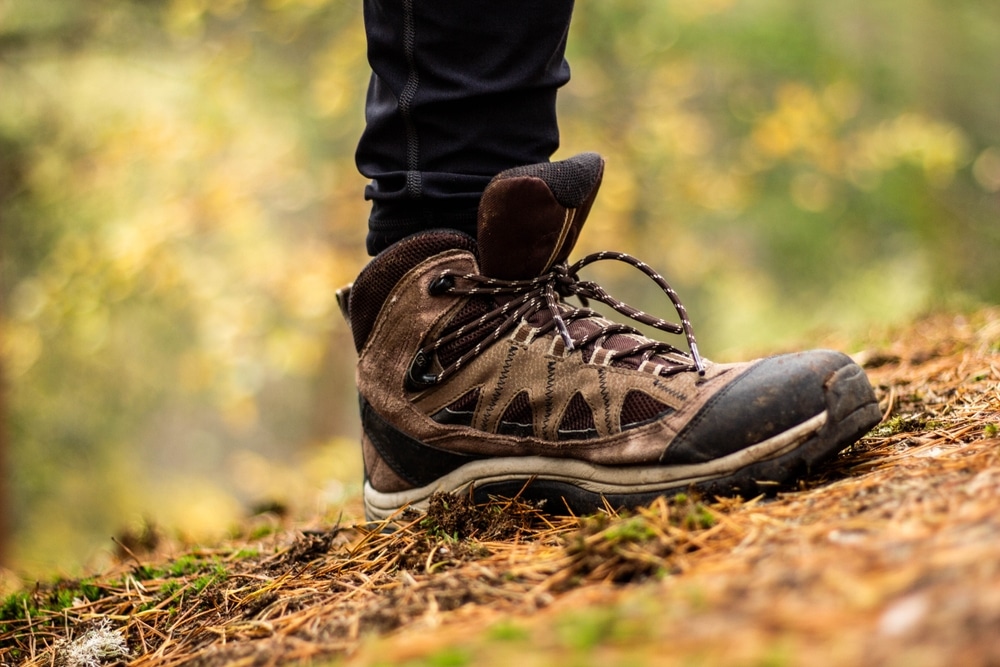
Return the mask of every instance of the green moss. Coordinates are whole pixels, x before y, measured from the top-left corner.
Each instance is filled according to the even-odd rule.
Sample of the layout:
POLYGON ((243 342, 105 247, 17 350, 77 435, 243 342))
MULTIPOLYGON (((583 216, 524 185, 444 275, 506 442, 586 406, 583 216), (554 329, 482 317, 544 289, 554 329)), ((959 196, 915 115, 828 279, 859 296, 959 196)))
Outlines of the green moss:
POLYGON ((160 596, 165 600, 175 594, 182 586, 181 582, 177 580, 171 580, 166 582, 160 587, 159 592, 160 596))
POLYGON ((196 594, 200 593, 206 588, 216 582, 224 581, 228 576, 228 572, 222 564, 217 564, 210 573, 201 576, 194 580, 191 585, 196 594))
POLYGON ((215 577, 211 575, 206 575, 195 579, 192 583, 192 588, 196 594, 200 593, 212 583, 215 579, 215 577))
POLYGON ((644 542, 656 537, 656 533, 644 518, 638 516, 627 519, 607 529, 604 537, 610 541, 618 543, 623 542, 644 542))
POLYGON ((186 555, 179 558, 168 566, 167 572, 174 577, 179 577, 195 573, 201 569, 203 562, 195 556, 190 555, 186 555))
POLYGON ((84 579, 79 581, 69 580, 58 580, 47 586, 41 586, 33 592, 18 592, 5 597, 0 605, 0 621, 6 621, 24 619, 27 615, 45 611, 60 612, 73 606, 76 600, 96 601, 104 596, 104 589, 92 579, 84 579))
POLYGON ((73 606, 74 599, 77 598, 74 591, 67 589, 62 589, 55 592, 53 601, 53 605, 58 612, 73 606))
POLYGON ((37 605, 32 594, 25 592, 17 592, 5 597, 0 608, 0 620, 6 621, 22 619, 26 617, 26 613, 30 613, 37 610, 37 605))
POLYGON ((462 667, 471 664, 471 656, 468 651, 457 647, 447 647, 432 654, 416 664, 421 665, 425 665, 428 667, 462 667))
POLYGON ((494 625, 490 628, 488 633, 490 638, 501 641, 521 641, 529 639, 529 634, 525 628, 508 620, 504 620, 494 625))
POLYGON ((689 530, 696 530, 711 528, 717 522, 714 516, 705 506, 695 503, 683 517, 681 521, 681 525, 689 530))
POLYGON ((141 581, 163 578, 165 571, 161 569, 156 568, 146 565, 140 565, 133 570, 134 576, 141 581))
POLYGON ((567 647, 582 652, 590 651, 601 645, 613 642, 618 632, 618 624, 617 611, 613 608, 595 608, 566 616, 558 621, 557 634, 561 643, 567 647))
POLYGON ((81 597, 89 601, 94 601, 103 597, 103 590, 91 579, 86 579, 80 582, 80 589, 81 597))
POLYGON ((926 421, 912 418, 902 415, 895 415, 875 427, 869 434, 871 437, 887 437, 904 432, 920 432, 926 430, 930 424, 926 421))

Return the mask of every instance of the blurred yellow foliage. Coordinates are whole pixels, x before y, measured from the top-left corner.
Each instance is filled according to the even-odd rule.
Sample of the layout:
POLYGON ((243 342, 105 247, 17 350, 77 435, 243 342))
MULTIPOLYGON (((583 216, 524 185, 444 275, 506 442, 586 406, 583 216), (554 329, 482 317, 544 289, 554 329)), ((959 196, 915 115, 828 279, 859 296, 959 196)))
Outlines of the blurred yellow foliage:
MULTIPOLYGON (((364 183, 352 163, 369 79, 360 4, 325 0, 189 0, 91 5, 47 0, 48 12, 29 11, 29 3, 0 3, 0 267, 3 271, 0 351, 10 398, 17 568, 32 571, 81 562, 117 528, 144 514, 163 524, 187 526, 191 536, 224 529, 248 506, 271 497, 307 507, 345 501, 360 480, 351 334, 337 313, 333 290, 353 279, 366 260, 364 183)), ((778 347, 831 330, 861 331, 873 320, 909 317, 951 291, 994 300, 1000 296, 1000 270, 995 267, 1000 163, 998 27, 984 0, 973 0, 975 31, 963 9, 941 13, 930 0, 882 0, 860 7, 786 1, 610 0, 578 4, 568 47, 574 76, 558 102, 564 141, 557 157, 594 149, 608 159, 603 187, 576 254, 614 248, 639 255, 665 273, 692 312, 702 348, 714 359, 778 347), (922 42, 920 16, 934 18, 938 42, 922 42), (909 43, 934 52, 933 68, 913 56, 909 43)), ((593 267, 614 292, 650 312, 669 312, 653 293, 615 268, 593 267)))

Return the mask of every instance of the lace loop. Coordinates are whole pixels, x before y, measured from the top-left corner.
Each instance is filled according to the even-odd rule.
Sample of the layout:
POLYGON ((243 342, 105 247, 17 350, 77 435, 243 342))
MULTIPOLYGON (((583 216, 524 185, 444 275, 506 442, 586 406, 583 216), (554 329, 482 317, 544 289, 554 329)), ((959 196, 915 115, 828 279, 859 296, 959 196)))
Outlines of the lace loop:
POLYGON ((419 369, 419 379, 411 372, 411 381, 418 386, 430 386, 448 378, 494 343, 512 331, 520 323, 540 313, 550 315, 548 319, 538 317, 536 337, 556 329, 568 353, 617 334, 643 335, 631 326, 620 323, 603 324, 599 329, 574 337, 569 323, 590 318, 601 318, 600 314, 588 307, 590 300, 601 302, 629 319, 675 335, 684 334, 690 354, 667 343, 647 339, 623 350, 607 350, 608 360, 616 360, 639 354, 643 363, 659 352, 691 359, 690 363, 679 363, 662 367, 657 371, 664 375, 688 371, 706 373, 686 310, 672 287, 656 272, 643 262, 625 253, 605 251, 591 254, 570 265, 564 263, 553 266, 547 273, 527 280, 501 280, 477 274, 459 274, 449 269, 441 272, 433 282, 433 294, 476 296, 493 296, 500 305, 472 321, 446 330, 437 340, 419 350, 412 369, 419 369), (680 319, 679 325, 645 313, 615 298, 597 283, 578 279, 578 272, 589 264, 606 260, 621 261, 639 270, 656 283, 671 301, 680 319), (467 338, 479 341, 435 375, 425 371, 430 367, 429 359, 445 346, 467 338), (581 308, 570 306, 564 299, 574 295, 581 303, 581 308))

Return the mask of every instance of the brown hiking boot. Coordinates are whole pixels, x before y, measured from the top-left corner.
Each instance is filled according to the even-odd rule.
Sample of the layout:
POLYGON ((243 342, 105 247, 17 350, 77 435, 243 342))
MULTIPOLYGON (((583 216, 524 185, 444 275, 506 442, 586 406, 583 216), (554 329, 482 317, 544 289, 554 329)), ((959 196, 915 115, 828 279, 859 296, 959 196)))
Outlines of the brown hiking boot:
POLYGON ((349 319, 359 356, 357 374, 363 431, 366 512, 371 519, 385 518, 404 506, 421 508, 434 491, 472 491, 477 499, 506 495, 544 502, 548 512, 588 513, 605 506, 626 507, 647 503, 667 492, 697 487, 708 493, 754 495, 794 479, 855 441, 881 419, 873 391, 861 368, 840 352, 815 351, 777 356, 746 363, 716 364, 700 358, 683 306, 663 279, 646 265, 620 253, 597 253, 568 266, 567 261, 594 199, 604 170, 601 157, 586 153, 569 160, 508 170, 494 178, 481 199, 477 240, 454 230, 429 231, 403 239, 371 261, 352 286, 337 294, 349 319), (630 263, 660 285, 674 305, 682 323, 673 324, 633 309, 609 296, 600 286, 576 277, 581 267, 606 258, 630 263), (688 352, 646 337, 628 325, 612 322, 587 307, 588 300, 603 302, 632 319, 686 338, 688 352), (576 296, 581 308, 566 301, 576 296))

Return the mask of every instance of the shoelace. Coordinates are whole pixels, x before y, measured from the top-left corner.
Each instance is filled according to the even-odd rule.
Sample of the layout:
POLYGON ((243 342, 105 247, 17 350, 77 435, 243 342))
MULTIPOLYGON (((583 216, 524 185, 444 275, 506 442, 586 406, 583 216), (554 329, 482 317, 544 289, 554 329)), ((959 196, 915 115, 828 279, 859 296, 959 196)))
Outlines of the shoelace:
POLYGON ((692 370, 704 376, 705 370, 686 310, 672 287, 645 263, 625 253, 605 251, 591 254, 570 265, 564 263, 553 266, 549 272, 528 280, 501 280, 477 274, 459 274, 450 270, 443 271, 429 286, 434 295, 509 296, 503 304, 475 320, 443 333, 437 340, 419 350, 410 368, 409 379, 416 386, 428 386, 442 382, 515 328, 520 322, 546 308, 552 319, 538 327, 535 336, 541 336, 556 328, 568 352, 579 349, 615 334, 642 335, 640 331, 626 324, 612 322, 584 335, 573 337, 567 324, 576 320, 603 316, 588 306, 589 300, 600 301, 630 319, 671 334, 684 334, 691 354, 662 341, 648 340, 623 350, 607 350, 609 361, 640 354, 642 363, 661 352, 691 358, 691 363, 663 365, 658 372, 665 376, 692 370), (615 298, 596 282, 579 280, 577 273, 587 265, 604 260, 622 261, 641 271, 657 284, 670 299, 680 319, 680 324, 654 317, 615 298), (470 334, 476 336, 491 328, 473 347, 436 374, 428 373, 433 357, 441 347, 470 334), (563 299, 571 295, 580 298, 582 308, 571 307, 563 299))

